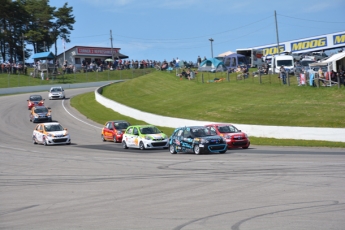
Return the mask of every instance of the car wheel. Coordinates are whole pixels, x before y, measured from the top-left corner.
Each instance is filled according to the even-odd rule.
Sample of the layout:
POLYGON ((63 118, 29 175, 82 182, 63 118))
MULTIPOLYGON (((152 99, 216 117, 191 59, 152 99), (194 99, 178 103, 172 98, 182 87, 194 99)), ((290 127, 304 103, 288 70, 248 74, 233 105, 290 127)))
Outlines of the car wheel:
POLYGON ((169 146, 169 150, 171 154, 176 154, 177 153, 176 150, 175 145, 173 144, 169 146))
POLYGON ((145 150, 145 147, 143 142, 140 142, 139 145, 140 150, 145 150))
POLYGON ((32 142, 34 143, 32 144, 37 144, 36 138, 34 136, 32 142))
POLYGON ((67 144, 66 142, 66 145, 70 145, 71 143, 72 142, 68 142, 67 144))
POLYGON ((199 145, 195 145, 193 149, 195 154, 198 154, 196 155, 200 154, 200 149, 199 145))
POLYGON ((225 153, 226 151, 227 150, 223 151, 220 151, 221 154, 225 153))
POLYGON ((241 148, 245 149, 248 149, 250 147, 248 146, 246 146, 241 148))
POLYGON ((117 143, 116 136, 113 137, 113 142, 116 143, 117 143))
POLYGON ((104 143, 106 141, 102 133, 101 138, 101 139, 104 143))
POLYGON ((125 141, 122 141, 122 145, 123 149, 128 149, 128 147, 125 141))
POLYGON ((45 146, 47 146, 48 145, 46 139, 46 138, 43 139, 44 145, 45 146))

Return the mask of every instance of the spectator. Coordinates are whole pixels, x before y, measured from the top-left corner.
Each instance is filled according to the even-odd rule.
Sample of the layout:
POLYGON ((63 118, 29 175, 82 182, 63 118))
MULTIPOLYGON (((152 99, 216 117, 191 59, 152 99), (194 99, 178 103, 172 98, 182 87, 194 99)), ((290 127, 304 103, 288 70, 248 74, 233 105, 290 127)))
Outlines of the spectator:
POLYGON ((198 56, 197 61, 197 66, 199 67, 201 63, 201 58, 202 57, 198 56))
POLYGON ((282 65, 279 70, 280 72, 280 77, 282 80, 284 85, 285 83, 286 85, 286 71, 283 65, 282 65))

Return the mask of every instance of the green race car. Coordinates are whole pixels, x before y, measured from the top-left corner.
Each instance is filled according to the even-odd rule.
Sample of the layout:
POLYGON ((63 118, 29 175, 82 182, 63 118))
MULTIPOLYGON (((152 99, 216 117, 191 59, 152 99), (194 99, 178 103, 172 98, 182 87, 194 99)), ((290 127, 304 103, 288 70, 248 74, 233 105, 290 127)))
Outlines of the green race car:
POLYGON ((134 126, 129 126, 126 130, 123 136, 122 143, 124 149, 131 148, 138 148, 142 150, 147 149, 154 149, 161 148, 168 149, 169 145, 169 140, 168 136, 161 131, 156 127, 152 125, 132 125, 134 126))

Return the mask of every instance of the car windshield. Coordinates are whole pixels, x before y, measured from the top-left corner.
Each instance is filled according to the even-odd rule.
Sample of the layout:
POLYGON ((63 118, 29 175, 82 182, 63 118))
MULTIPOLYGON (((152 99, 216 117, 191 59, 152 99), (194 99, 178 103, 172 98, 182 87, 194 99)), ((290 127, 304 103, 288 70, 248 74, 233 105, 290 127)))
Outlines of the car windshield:
POLYGON ((314 63, 316 62, 311 60, 309 61, 303 60, 305 61, 301 61, 300 64, 302 66, 309 66, 309 64, 314 63))
POLYGON ((155 127, 143 127, 141 128, 140 129, 140 133, 143 134, 157 134, 162 132, 157 128, 155 127))
POLYGON ((51 92, 61 92, 63 90, 60 88, 53 88, 52 87, 51 92))
POLYGON ((293 61, 291 60, 278 60, 277 62, 277 66, 293 66, 293 61))
POLYGON ((64 130, 62 126, 59 124, 56 124, 52 125, 46 125, 44 126, 46 131, 49 132, 58 131, 62 131, 64 130))
POLYGON ((212 135, 210 134, 208 129, 205 127, 201 127, 199 128, 195 128, 191 129, 191 134, 195 137, 202 137, 208 136, 212 135))
POLYGON ((228 126, 220 126, 218 127, 218 131, 221 133, 236 133, 240 131, 235 127, 231 125, 226 125, 228 126))
POLYGON ((42 108, 35 108, 35 113, 47 113, 48 111, 48 109, 44 107, 42 108))
POLYGON ((125 122, 120 122, 122 123, 114 123, 115 128, 118 129, 127 129, 129 125, 129 124, 125 122))
POLYGON ((42 97, 38 95, 34 95, 36 96, 30 96, 29 100, 32 101, 41 101, 42 99, 42 97))

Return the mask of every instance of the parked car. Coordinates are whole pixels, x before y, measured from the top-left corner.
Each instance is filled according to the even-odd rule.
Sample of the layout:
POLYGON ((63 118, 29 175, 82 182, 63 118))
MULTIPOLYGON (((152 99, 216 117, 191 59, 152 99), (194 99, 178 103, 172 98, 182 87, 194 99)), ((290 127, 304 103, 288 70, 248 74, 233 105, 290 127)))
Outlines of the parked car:
POLYGON ((40 106, 33 106, 30 112, 30 121, 34 123, 38 122, 45 121, 51 122, 52 120, 51 109, 50 107, 40 106))
POLYGON ((101 137, 102 141, 109 141, 120 142, 121 144, 123 136, 123 135, 126 130, 130 124, 129 122, 122 120, 116 120, 112 121, 107 121, 102 129, 101 137))
POLYGON ((66 128, 63 128, 59 123, 55 122, 53 123, 45 123, 37 124, 33 132, 32 139, 33 144, 41 144, 46 145, 67 144, 67 145, 71 144, 71 138, 66 128))
POLYGON ((122 145, 124 149, 131 148, 138 148, 142 150, 147 149, 153 149, 162 148, 167 149, 169 146, 168 136, 161 131, 156 127, 152 125, 135 125, 133 126, 129 126, 126 130, 123 136, 122 141, 122 145))
POLYGON ((46 99, 43 99, 41 95, 30 95, 28 100, 27 101, 27 105, 29 110, 33 107, 38 105, 39 106, 43 106, 44 104, 44 100, 46 99))
POLYGON ((227 150, 227 144, 225 138, 210 133, 208 128, 204 126, 187 126, 185 127, 180 127, 175 130, 170 138, 169 143, 169 150, 171 154, 174 154, 182 152, 189 152, 197 154, 206 153, 225 153, 227 150))
POLYGON ((65 99, 65 93, 63 88, 59 86, 57 87, 51 87, 49 91, 48 96, 49 100, 56 99, 65 99))
POLYGON ((303 59, 301 60, 308 60, 319 61, 328 57, 328 55, 326 53, 322 52, 311 52, 313 53, 305 54, 305 55, 303 59))
POLYGON ((247 149, 250 145, 250 140, 247 134, 236 128, 234 125, 230 124, 225 124, 221 123, 219 124, 210 124, 205 126, 209 129, 209 130, 211 134, 216 135, 223 136, 226 140, 228 150, 229 149, 236 148, 240 148, 247 149))

